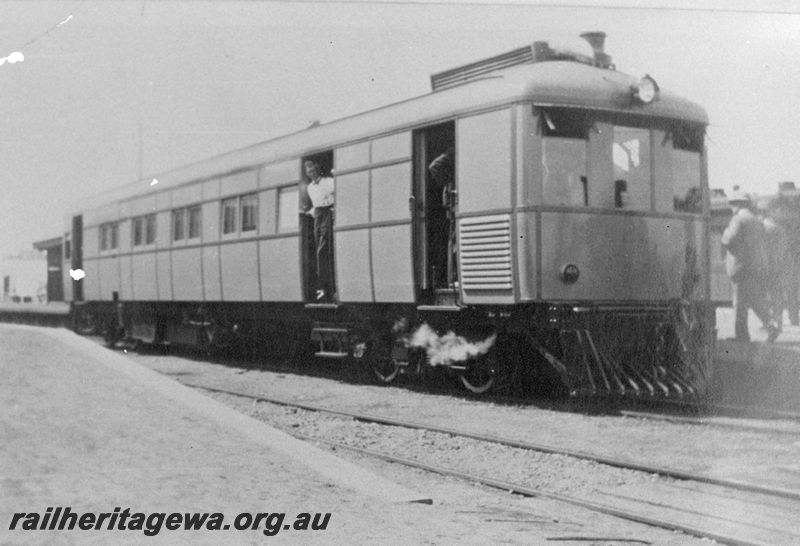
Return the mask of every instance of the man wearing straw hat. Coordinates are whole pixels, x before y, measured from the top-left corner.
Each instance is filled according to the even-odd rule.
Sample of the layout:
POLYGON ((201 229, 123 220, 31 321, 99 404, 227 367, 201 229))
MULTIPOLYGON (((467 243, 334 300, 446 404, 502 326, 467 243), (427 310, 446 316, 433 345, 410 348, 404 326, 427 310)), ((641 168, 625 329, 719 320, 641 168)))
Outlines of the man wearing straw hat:
POLYGON ((767 327, 769 342, 773 342, 780 332, 771 315, 765 294, 766 270, 768 259, 766 252, 766 234, 762 224, 750 209, 751 201, 748 195, 736 189, 728 200, 733 212, 732 217, 722 236, 721 242, 726 251, 726 270, 732 281, 735 312, 735 340, 750 342, 747 320, 751 308, 767 327))

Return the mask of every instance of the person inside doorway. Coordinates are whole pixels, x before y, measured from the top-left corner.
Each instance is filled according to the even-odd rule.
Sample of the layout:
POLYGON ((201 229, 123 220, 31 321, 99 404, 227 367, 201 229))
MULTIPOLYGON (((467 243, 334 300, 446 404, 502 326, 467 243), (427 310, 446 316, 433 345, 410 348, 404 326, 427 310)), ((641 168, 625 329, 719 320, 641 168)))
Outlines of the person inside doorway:
POLYGON ((334 198, 335 188, 333 178, 324 175, 320 163, 313 159, 306 159, 304 163, 304 169, 308 180, 307 193, 312 207, 305 212, 314 219, 314 238, 316 254, 316 275, 317 287, 314 299, 319 302, 330 302, 334 300, 333 261, 333 246, 334 198))
POLYGON ((437 190, 441 196, 441 203, 446 212, 447 246, 447 286, 452 289, 457 281, 457 254, 455 224, 456 193, 455 188, 455 148, 451 145, 445 152, 438 156, 430 163, 428 170, 437 190))

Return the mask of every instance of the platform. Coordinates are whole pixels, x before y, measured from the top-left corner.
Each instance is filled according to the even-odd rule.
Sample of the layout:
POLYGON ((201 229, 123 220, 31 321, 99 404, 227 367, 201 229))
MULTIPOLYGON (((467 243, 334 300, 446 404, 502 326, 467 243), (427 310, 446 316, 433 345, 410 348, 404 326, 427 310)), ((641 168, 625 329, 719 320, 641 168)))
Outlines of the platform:
POLYGON ((749 329, 751 343, 729 340, 734 334, 734 312, 732 308, 718 308, 717 313, 717 338, 710 396, 713 401, 722 404, 751 406, 790 412, 800 412, 800 326, 792 326, 786 316, 783 322, 783 330, 774 344, 766 343, 767 333, 753 313, 749 314, 749 329))
POLYGON ((0 322, 44 325, 53 326, 67 326, 70 322, 70 304, 63 302, 41 303, 18 303, 4 302, 0 304, 0 322))
MULTIPOLYGON (((239 513, 285 513, 288 524, 300 513, 332 513, 326 531, 281 530, 282 538, 300 542, 346 543, 358 536, 388 542, 402 535, 413 541, 423 538, 407 526, 433 508, 411 502, 429 500, 425 496, 394 483, 305 442, 300 441, 99 346, 67 330, 0 324, 0 435, 3 447, 0 459, 0 543, 106 543, 142 541, 142 531, 61 531, 8 531, 14 512, 46 512, 47 507, 70 507, 73 513, 111 513, 116 507, 142 513, 221 512, 229 525, 239 513)), ((161 543, 256 543, 268 538, 257 530, 199 531, 160 530, 161 543)))

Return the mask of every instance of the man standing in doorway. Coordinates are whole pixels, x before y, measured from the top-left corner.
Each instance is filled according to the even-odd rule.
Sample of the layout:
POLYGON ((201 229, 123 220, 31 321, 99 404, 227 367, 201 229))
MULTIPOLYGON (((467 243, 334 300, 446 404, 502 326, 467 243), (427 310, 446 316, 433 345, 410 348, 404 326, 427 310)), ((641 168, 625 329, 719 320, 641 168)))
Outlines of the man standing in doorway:
POLYGON ((323 302, 333 301, 334 292, 333 269, 333 230, 334 182, 333 178, 323 176, 320 164, 311 158, 304 162, 305 173, 309 181, 307 191, 312 207, 306 212, 314 218, 314 237, 316 248, 316 258, 317 290, 315 296, 316 301, 323 302))
POLYGON ((446 264, 447 270, 446 279, 448 288, 454 288, 457 281, 457 258, 455 209, 456 205, 455 176, 455 148, 451 145, 447 150, 432 161, 428 169, 434 183, 441 196, 441 204, 446 213, 447 233, 447 244, 446 248, 447 258, 446 264))
POLYGON ((750 209, 751 200, 745 193, 736 190, 728 200, 734 214, 722 236, 721 242, 726 251, 726 269, 733 285, 733 301, 735 309, 735 340, 750 342, 748 327, 748 310, 752 308, 761 321, 768 327, 768 342, 774 342, 780 331, 769 311, 765 291, 767 257, 766 248, 766 234, 763 226, 750 209))

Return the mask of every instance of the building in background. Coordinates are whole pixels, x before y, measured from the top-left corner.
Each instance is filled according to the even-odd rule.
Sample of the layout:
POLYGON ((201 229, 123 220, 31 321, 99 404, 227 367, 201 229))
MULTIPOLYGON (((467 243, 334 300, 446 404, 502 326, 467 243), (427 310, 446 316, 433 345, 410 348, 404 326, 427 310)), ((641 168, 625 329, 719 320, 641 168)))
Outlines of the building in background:
POLYGON ((62 271, 63 257, 63 241, 62 237, 56 237, 50 239, 34 242, 33 246, 35 250, 46 253, 47 270, 46 283, 46 302, 57 302, 64 301, 64 295, 62 271))
POLYGON ((0 278, 2 278, 2 293, 0 301, 5 302, 45 302, 47 298, 47 287, 48 263, 46 257, 36 250, 31 250, 15 255, 0 257, 0 278))

